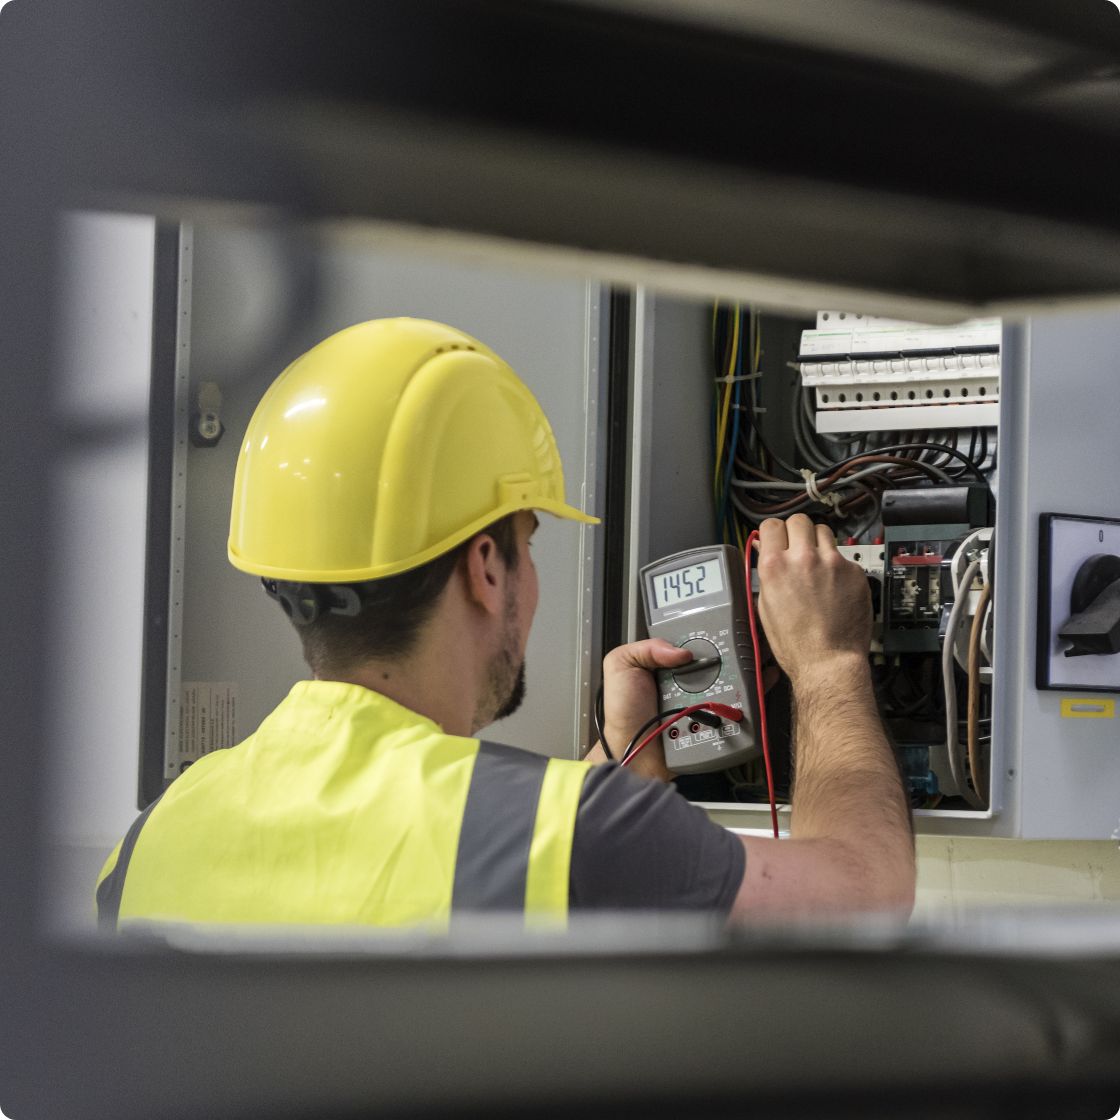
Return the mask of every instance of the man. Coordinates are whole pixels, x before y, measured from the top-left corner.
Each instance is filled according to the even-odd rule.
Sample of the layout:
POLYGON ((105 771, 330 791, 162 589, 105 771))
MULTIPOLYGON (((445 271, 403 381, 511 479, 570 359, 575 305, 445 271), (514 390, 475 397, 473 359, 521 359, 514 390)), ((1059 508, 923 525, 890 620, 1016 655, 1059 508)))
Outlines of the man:
MULTIPOLYGON (((508 366, 482 343, 441 324, 404 319, 361 323, 324 341, 284 371, 259 404, 242 444, 235 482, 229 553, 234 566, 257 575, 296 625, 314 679, 301 682, 247 741, 198 761, 139 819, 104 868, 97 894, 103 925, 144 918, 171 921, 399 925, 446 922, 456 913, 510 911, 553 923, 580 909, 699 909, 731 915, 790 910, 910 909, 915 878, 909 811, 874 702, 867 660, 871 617, 863 572, 840 557, 830 534, 800 516, 762 524, 758 565, 761 615, 774 655, 791 678, 795 700, 796 781, 791 840, 739 838, 712 823, 670 787, 661 745, 650 744, 628 772, 607 761, 598 744, 583 762, 551 759, 475 739, 476 731, 516 709, 524 689, 524 653, 539 594, 530 545, 539 511, 586 522, 595 520, 565 504, 561 466, 551 430, 536 401, 508 366)), ((621 745, 657 710, 654 671, 687 663, 690 654, 661 640, 649 640, 616 648, 604 660, 605 738, 621 745)))

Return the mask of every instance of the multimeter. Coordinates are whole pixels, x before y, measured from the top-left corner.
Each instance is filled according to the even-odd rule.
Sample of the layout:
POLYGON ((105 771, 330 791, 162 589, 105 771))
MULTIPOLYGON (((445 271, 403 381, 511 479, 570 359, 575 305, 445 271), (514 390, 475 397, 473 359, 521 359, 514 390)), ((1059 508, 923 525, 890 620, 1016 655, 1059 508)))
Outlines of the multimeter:
POLYGON ((659 705, 664 712, 710 700, 742 709, 746 717, 740 722, 724 721, 718 729, 699 723, 687 715, 661 733, 668 767, 676 773, 697 773, 719 770, 751 761, 761 755, 754 659, 750 636, 742 552, 731 546, 713 546, 681 551, 642 568, 640 574, 648 635, 664 639, 693 653, 693 661, 676 669, 658 671, 659 705))

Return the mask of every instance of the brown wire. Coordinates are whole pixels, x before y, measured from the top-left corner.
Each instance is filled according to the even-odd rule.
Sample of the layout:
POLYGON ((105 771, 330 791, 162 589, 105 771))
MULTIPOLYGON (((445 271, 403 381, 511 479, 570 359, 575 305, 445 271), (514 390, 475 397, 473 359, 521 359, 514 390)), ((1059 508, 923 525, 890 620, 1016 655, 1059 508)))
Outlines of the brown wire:
MULTIPOLYGON (((893 481, 933 474, 932 471, 913 470, 924 466, 918 461, 894 455, 877 455, 870 454, 856 457, 817 481, 818 488, 823 491, 829 488, 846 475, 872 463, 885 463, 897 467, 904 468, 903 472, 894 476, 893 481)), ((747 499, 741 499, 746 506, 756 513, 780 514, 798 506, 805 498, 805 494, 799 493, 790 499, 768 504, 756 504, 747 499)))
POLYGON ((979 763, 978 725, 979 719, 979 674, 980 644, 985 617, 991 600, 990 584, 985 583, 978 601, 970 633, 968 651, 967 752, 972 782, 977 795, 984 803, 988 802, 987 780, 979 763))

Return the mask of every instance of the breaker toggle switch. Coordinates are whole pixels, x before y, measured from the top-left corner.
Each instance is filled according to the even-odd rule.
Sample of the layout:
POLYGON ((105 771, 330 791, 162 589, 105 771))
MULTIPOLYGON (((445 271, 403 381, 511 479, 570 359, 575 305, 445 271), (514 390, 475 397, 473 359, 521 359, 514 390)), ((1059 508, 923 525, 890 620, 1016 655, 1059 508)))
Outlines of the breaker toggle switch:
POLYGON ((1120 652, 1120 556, 1102 553, 1089 557, 1078 570, 1071 590, 1070 603, 1071 616, 1058 633, 1059 639, 1073 643, 1064 656, 1114 655, 1120 652))

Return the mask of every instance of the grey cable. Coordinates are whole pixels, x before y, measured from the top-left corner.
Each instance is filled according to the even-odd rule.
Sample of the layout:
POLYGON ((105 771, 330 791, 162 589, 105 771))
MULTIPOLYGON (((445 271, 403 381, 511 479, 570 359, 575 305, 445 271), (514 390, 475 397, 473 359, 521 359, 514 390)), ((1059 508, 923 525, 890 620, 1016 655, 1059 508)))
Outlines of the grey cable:
POLYGON ((861 488, 868 492, 872 498, 870 513, 851 530, 849 534, 858 540, 863 534, 868 532, 881 518, 881 497, 877 494, 861 484, 861 488))
MULTIPOLYGON (((754 482, 748 482, 737 479, 732 479, 732 484, 743 489, 755 489, 806 490, 805 483, 775 481, 771 482, 762 481, 754 482)), ((891 464, 873 464, 854 473, 842 477, 834 486, 840 488, 857 482, 864 478, 893 469, 891 464)))
POLYGON ((980 569, 980 561, 971 561, 964 574, 950 613, 942 653, 942 668, 946 723, 947 751, 951 773, 959 792, 973 808, 984 808, 983 803, 974 790, 970 789, 965 778, 963 760, 959 755, 960 746, 957 719, 958 712, 954 670, 954 650, 956 634, 972 583, 980 569))
POLYGON ((804 459, 810 468, 818 471, 830 467, 833 463, 826 458, 811 440, 805 428, 806 420, 801 409, 795 409, 793 415, 793 433, 797 451, 804 459))

